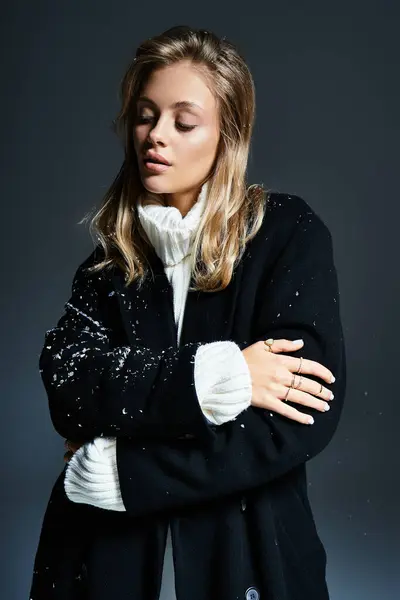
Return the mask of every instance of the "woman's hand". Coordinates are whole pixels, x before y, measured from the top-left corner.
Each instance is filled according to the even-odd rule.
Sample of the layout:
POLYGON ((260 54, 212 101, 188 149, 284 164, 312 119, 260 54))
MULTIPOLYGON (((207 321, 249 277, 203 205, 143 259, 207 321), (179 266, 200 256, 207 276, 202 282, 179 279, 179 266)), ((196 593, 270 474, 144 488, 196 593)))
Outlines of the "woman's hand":
POLYGON ((284 339, 275 340, 269 352, 263 341, 259 341, 249 346, 242 351, 250 370, 252 382, 252 396, 251 405, 274 411, 286 417, 304 424, 310 424, 314 422, 311 416, 301 412, 284 402, 285 398, 292 403, 296 403, 323 411, 329 410, 329 405, 324 401, 333 399, 332 392, 318 383, 303 376, 309 374, 321 378, 329 384, 335 380, 331 371, 316 361, 303 359, 301 373, 297 374, 300 365, 299 358, 281 355, 280 352, 292 352, 301 348, 304 343, 302 339, 296 342, 284 339))
POLYGON ((64 455, 64 460, 65 462, 69 462, 73 455, 84 443, 84 442, 78 443, 80 442, 74 442, 70 440, 66 439, 64 444, 67 449, 67 451, 64 455))

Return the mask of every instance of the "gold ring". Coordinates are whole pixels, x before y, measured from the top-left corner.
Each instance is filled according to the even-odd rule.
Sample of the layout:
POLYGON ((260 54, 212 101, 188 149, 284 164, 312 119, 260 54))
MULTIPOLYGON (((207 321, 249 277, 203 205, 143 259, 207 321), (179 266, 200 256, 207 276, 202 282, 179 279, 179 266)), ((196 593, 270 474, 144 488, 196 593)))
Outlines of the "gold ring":
POLYGON ((290 387, 292 388, 294 387, 295 379, 296 376, 293 372, 293 375, 292 382, 290 387))
POLYGON ((300 357, 300 361, 299 368, 297 372, 297 374, 300 374, 302 365, 303 357, 300 357))
POLYGON ((274 339, 272 338, 268 338, 270 339, 264 340, 264 345, 266 346, 265 350, 271 352, 272 352, 272 344, 274 343, 274 339))
POLYGON ((296 375, 293 373, 292 381, 291 385, 288 389, 288 390, 284 399, 284 401, 287 401, 287 399, 290 389, 293 389, 295 381, 295 379, 296 375))

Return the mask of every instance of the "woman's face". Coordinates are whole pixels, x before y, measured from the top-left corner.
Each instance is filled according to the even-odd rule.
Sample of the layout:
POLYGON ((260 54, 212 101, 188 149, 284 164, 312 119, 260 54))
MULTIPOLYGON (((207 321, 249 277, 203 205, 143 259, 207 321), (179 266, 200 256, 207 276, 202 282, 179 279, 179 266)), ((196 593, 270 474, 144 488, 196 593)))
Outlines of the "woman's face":
POLYGON ((219 138, 219 120, 217 102, 200 73, 187 62, 182 62, 153 71, 149 79, 143 88, 137 103, 134 127, 134 144, 137 155, 140 173, 144 187, 152 193, 173 194, 186 193, 200 186, 209 173, 215 159, 219 138), (166 159, 171 165, 159 172, 150 170, 142 159, 148 150, 154 151, 166 159))

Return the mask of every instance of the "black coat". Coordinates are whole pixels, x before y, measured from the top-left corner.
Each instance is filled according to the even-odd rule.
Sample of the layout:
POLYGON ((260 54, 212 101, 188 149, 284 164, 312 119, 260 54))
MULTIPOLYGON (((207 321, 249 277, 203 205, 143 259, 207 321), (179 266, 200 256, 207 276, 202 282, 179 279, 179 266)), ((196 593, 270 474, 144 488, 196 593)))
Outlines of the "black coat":
POLYGON ((35 600, 155 600, 158 596, 167 527, 171 523, 178 600, 327 600, 328 594, 325 577, 326 554, 316 529, 307 494, 306 463, 326 447, 336 430, 342 409, 346 385, 345 348, 340 316, 338 283, 329 228, 302 198, 281 193, 271 193, 261 229, 247 247, 228 287, 220 292, 188 292, 180 345, 177 347, 171 288, 161 261, 154 252, 150 257, 154 277, 149 277, 142 288, 134 284, 125 289, 123 273, 118 268, 90 276, 83 269, 102 253, 99 247, 78 268, 64 313, 56 327, 47 332, 40 358, 41 375, 47 391, 52 422, 61 437, 81 441, 103 435, 117 437, 117 463, 122 495, 127 512, 118 513, 68 501, 63 484, 67 464, 55 483, 44 518, 36 556, 30 599, 35 600), (203 417, 196 397, 193 374, 194 355, 200 343, 232 339, 242 348, 267 337, 304 340, 304 348, 290 354, 321 362, 337 376, 330 388, 336 394, 328 413, 288 402, 314 417, 314 425, 304 425, 262 408, 250 407, 236 419, 216 428, 203 417), (102 569, 92 556, 101 551, 106 558, 102 569))

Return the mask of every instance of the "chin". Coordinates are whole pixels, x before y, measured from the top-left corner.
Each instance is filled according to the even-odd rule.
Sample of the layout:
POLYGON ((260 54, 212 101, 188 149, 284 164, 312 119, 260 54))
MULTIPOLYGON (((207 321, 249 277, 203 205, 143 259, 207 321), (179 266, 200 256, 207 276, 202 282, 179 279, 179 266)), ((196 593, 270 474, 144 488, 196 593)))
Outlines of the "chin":
POLYGON ((142 182, 147 191, 158 194, 170 193, 169 186, 156 177, 150 177, 143 177, 142 182))

